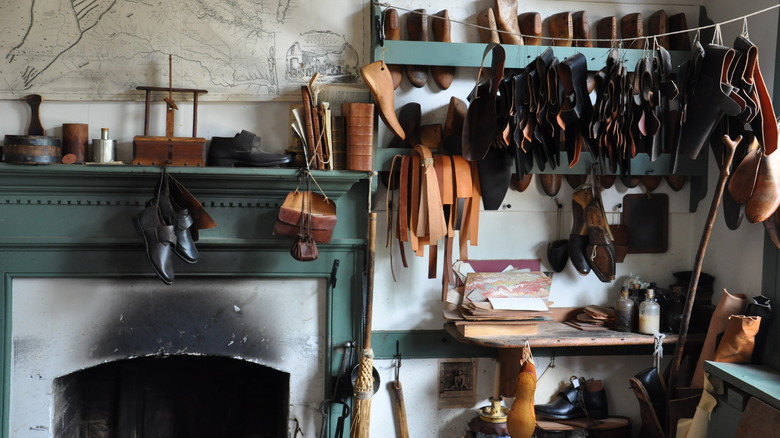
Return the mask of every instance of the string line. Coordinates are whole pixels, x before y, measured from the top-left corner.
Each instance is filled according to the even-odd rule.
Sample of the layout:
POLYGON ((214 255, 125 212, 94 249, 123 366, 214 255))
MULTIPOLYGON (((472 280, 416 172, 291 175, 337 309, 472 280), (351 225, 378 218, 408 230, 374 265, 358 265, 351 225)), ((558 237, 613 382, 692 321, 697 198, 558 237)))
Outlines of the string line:
MULTIPOLYGON (((632 42, 638 40, 654 38, 692 32, 699 32, 706 29, 713 28, 718 28, 723 25, 742 20, 745 20, 750 17, 761 14, 780 7, 780 3, 751 13, 717 23, 681 30, 637 37, 612 39, 613 38, 571 38, 549 37, 541 37, 497 29, 493 29, 483 26, 450 18, 446 20, 450 22, 485 30, 511 35, 519 36, 525 38, 540 38, 544 40, 580 42, 610 42, 621 43, 632 42)), ((421 15, 425 18, 430 17, 437 19, 445 20, 446 19, 437 15, 432 15, 415 10, 396 6, 383 2, 373 2, 374 5, 384 8, 392 8, 403 11, 421 15)))

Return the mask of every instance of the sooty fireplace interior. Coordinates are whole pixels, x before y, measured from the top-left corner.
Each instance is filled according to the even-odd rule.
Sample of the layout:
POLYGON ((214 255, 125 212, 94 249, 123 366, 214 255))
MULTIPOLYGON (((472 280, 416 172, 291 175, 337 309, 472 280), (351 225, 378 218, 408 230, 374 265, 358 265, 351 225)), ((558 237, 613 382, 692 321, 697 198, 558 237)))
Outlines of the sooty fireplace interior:
POLYGON ((50 435, 56 438, 196 437, 287 437, 288 418, 311 421, 318 416, 310 407, 318 405, 322 392, 324 353, 323 282, 318 280, 250 279, 219 279, 179 280, 171 287, 149 279, 32 279, 16 281, 13 297, 13 355, 10 430, 25 430, 24 437, 53 428, 50 435))

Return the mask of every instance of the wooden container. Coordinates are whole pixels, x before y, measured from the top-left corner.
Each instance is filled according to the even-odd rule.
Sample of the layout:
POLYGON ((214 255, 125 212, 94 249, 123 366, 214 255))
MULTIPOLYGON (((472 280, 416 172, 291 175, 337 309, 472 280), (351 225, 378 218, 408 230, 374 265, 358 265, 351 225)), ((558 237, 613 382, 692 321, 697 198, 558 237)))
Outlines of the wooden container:
POLYGON ((8 163, 23 164, 46 164, 59 163, 62 156, 61 142, 59 138, 55 137, 39 135, 6 135, 4 140, 3 155, 3 161, 8 163))
POLYGON ((87 153, 89 141, 88 124, 78 123, 67 123, 62 125, 62 155, 72 154, 76 157, 74 163, 84 163, 87 153))
POLYGON ((178 166, 201 167, 206 166, 205 138, 193 137, 170 137, 136 136, 133 142, 133 164, 140 165, 165 166, 178 166))

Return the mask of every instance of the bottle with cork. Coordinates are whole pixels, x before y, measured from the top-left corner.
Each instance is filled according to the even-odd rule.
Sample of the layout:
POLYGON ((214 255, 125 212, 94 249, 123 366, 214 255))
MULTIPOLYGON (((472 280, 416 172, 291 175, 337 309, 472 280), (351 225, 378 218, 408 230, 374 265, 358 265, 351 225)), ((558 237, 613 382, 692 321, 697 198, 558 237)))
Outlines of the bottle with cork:
POLYGON ((639 332, 645 334, 653 334, 659 332, 660 328, 660 305, 655 300, 655 290, 649 287, 646 292, 646 297, 639 307, 639 332))

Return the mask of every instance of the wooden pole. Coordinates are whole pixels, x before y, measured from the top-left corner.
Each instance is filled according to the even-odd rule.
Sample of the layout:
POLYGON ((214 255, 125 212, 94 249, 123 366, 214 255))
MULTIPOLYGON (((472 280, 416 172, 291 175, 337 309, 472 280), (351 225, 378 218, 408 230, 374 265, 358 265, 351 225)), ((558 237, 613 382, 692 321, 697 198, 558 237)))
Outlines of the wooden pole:
POLYGON ((682 318, 678 340, 670 372, 668 386, 668 400, 674 399, 676 393, 677 379, 687 337, 689 322, 705 255, 719 205, 725 189, 726 181, 729 175, 736 147, 741 140, 742 136, 732 141, 730 137, 723 135, 724 147, 724 160, 714 194, 697 253, 682 318))

